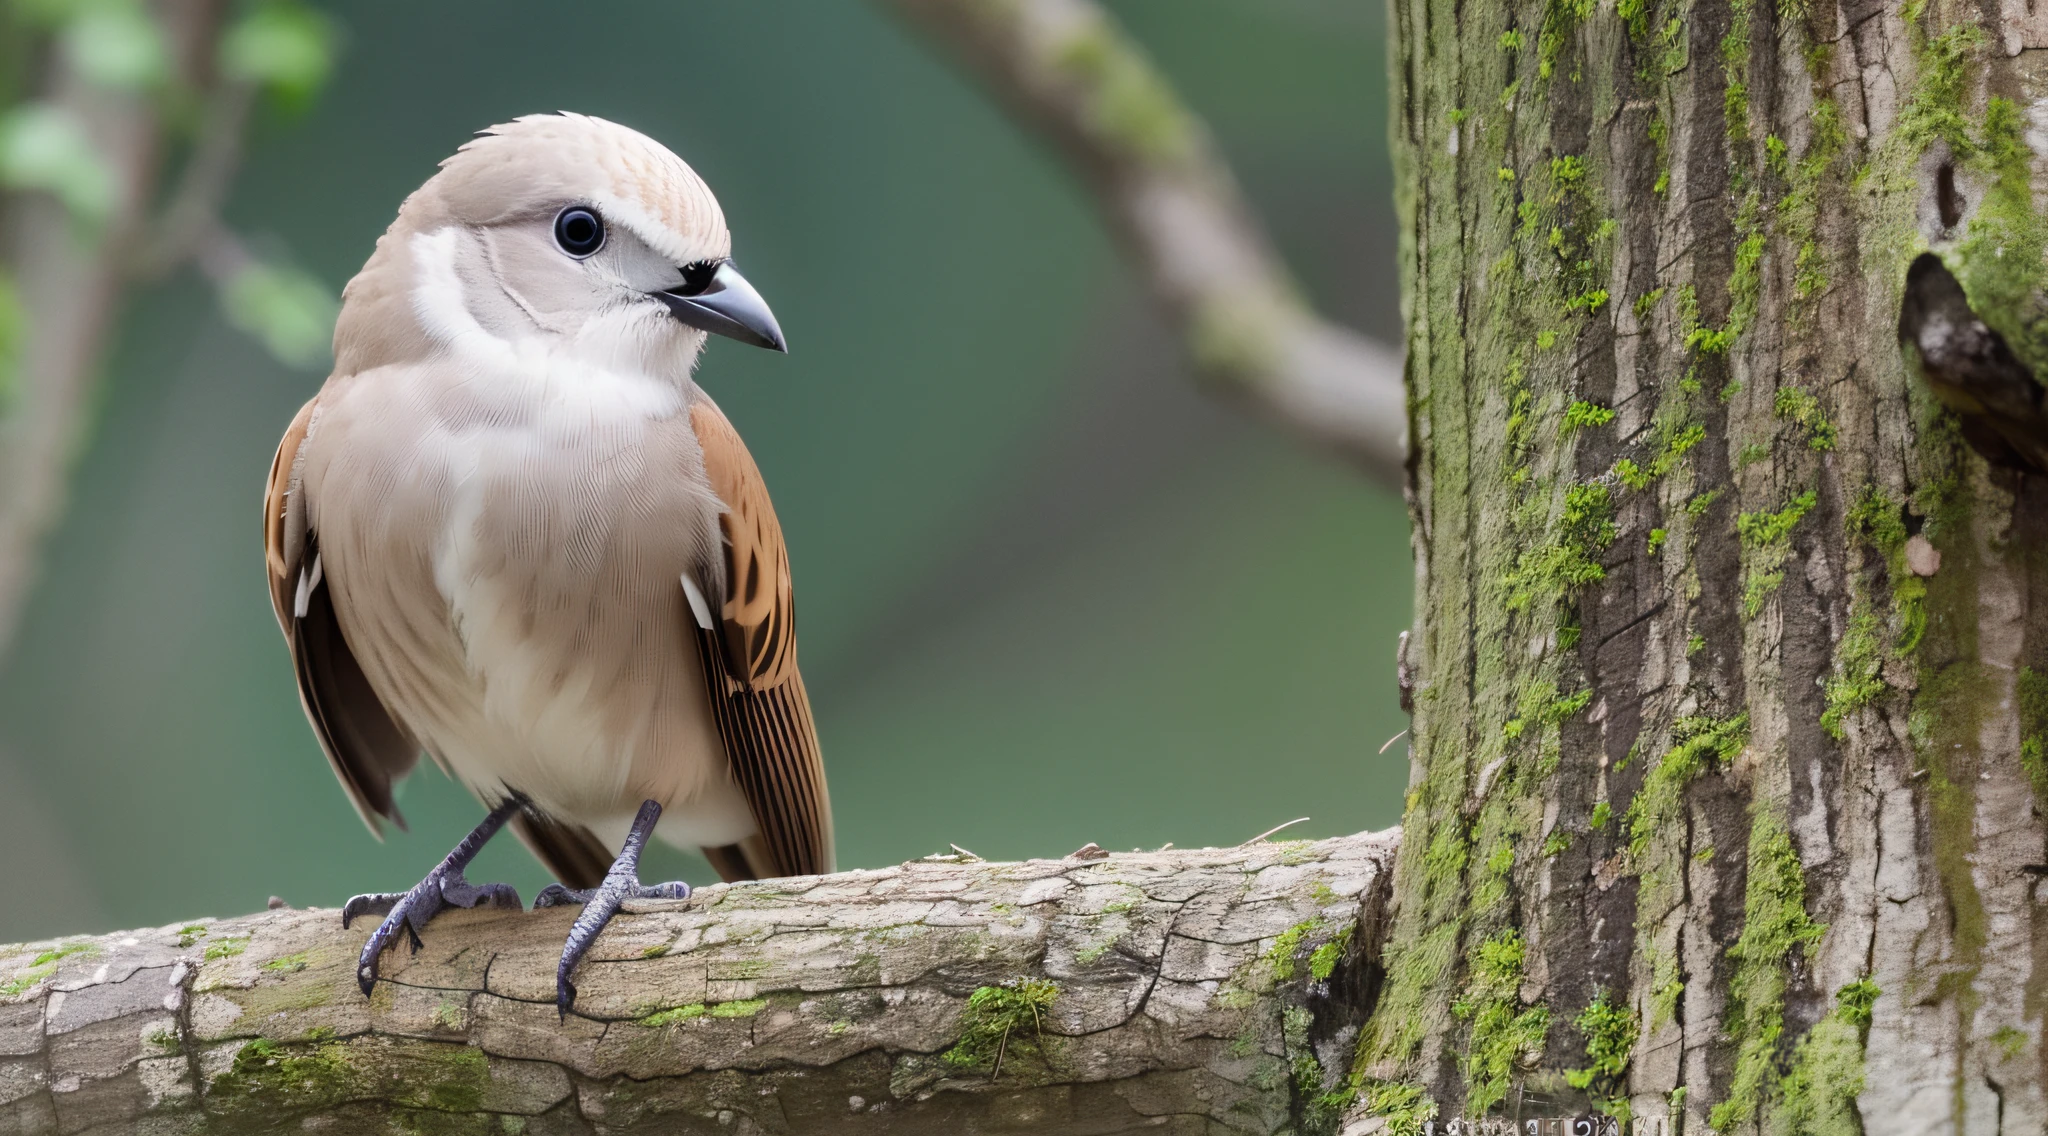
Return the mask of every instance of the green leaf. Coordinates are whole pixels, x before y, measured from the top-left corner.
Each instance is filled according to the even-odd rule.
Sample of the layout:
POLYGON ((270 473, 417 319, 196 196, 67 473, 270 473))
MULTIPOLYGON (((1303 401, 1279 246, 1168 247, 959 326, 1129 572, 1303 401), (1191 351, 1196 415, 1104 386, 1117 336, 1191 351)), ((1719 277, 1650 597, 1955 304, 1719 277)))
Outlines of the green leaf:
POLYGON ((97 226, 112 212, 116 190, 111 173, 76 118, 63 109, 45 102, 18 106, 0 117, 0 183, 12 188, 47 191, 59 199, 81 225, 97 226))
POLYGON ((255 262, 235 273, 221 288, 221 301, 230 324, 260 340, 276 358, 293 367, 309 367, 322 361, 330 345, 339 303, 323 282, 307 273, 291 267, 255 262))
POLYGON ((273 0, 258 6, 235 22, 225 33, 220 50, 221 66, 230 78, 262 85, 288 102, 301 102, 316 94, 333 69, 335 26, 323 13, 291 0, 273 0))
POLYGON ((0 416, 5 416, 13 407, 18 389, 19 371, 25 338, 26 316, 21 306, 17 289, 6 275, 0 273, 0 416))
POLYGON ((117 90, 142 90, 160 85, 169 75, 169 56, 159 27, 134 3, 100 3, 86 6, 65 24, 61 37, 62 48, 71 64, 88 83, 117 90))

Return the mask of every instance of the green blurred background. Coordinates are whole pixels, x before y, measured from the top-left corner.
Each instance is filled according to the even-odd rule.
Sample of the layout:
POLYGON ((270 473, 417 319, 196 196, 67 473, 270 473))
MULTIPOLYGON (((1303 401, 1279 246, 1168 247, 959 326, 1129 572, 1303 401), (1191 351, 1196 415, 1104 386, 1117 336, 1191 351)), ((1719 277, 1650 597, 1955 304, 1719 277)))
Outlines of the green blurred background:
MULTIPOLYGON (((698 374, 748 438, 776 496, 802 601, 801 648, 835 797, 841 867, 881 865, 961 845, 991 859, 1061 855, 1090 840, 1112 848, 1233 843, 1300 814, 1314 818, 1289 834, 1327 835, 1395 824, 1406 774, 1405 747, 1375 751, 1406 724, 1395 702, 1392 651, 1411 610, 1410 560, 1402 505, 1340 465, 1199 394, 1091 207, 1048 154, 907 31, 851 0, 770 4, 383 3, 329 5, 347 44, 334 80, 310 111, 260 122, 228 218, 339 289, 407 194, 474 129, 532 110, 574 109, 623 121, 669 144, 707 178, 727 208, 738 260, 775 307, 794 347, 787 358, 716 342, 698 374)), ((296 904, 335 905, 353 891, 408 887, 476 820, 480 809, 427 764, 400 796, 413 830, 376 844, 353 815, 303 721, 262 581, 257 499, 278 434, 322 376, 288 370, 222 322, 209 289, 191 274, 133 296, 112 353, 94 433, 0 686, 0 865, 11 885, 0 941, 251 911, 274 893, 296 904)), ((1392 343, 1398 332, 1380 5, 1340 0, 1123 0, 1110 5, 1214 130, 1280 245, 1323 311, 1392 343)), ((470 872, 535 891, 543 874, 509 837, 470 872)), ((701 860, 673 852, 646 873, 708 878, 701 860)))

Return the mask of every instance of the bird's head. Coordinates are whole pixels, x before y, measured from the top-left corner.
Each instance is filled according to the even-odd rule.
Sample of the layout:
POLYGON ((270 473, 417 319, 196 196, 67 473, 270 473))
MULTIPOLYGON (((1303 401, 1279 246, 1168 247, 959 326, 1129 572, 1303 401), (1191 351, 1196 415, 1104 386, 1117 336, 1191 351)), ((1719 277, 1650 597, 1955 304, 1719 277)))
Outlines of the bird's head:
POLYGON ((336 364, 344 373, 459 348, 500 350, 535 344, 609 365, 681 374, 691 366, 710 332, 786 352, 785 340, 766 303, 730 262, 730 234, 717 200, 693 170, 661 144, 631 129, 597 118, 566 113, 528 116, 486 130, 441 164, 440 171, 406 201, 366 267, 348 287, 336 333, 336 364))

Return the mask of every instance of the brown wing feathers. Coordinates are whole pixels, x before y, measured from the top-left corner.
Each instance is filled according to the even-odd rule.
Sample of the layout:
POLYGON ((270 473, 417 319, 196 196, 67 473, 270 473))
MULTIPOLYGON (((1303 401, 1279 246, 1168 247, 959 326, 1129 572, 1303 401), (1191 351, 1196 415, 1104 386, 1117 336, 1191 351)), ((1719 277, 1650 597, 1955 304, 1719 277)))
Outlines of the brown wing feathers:
POLYGON ((381 819, 406 827, 390 791, 393 782, 409 772, 418 759, 418 744, 388 715, 343 638, 327 587, 313 584, 313 569, 318 560, 317 543, 308 528, 296 476, 298 450, 310 427, 316 400, 300 410, 279 446, 266 490, 264 528, 269 582, 275 613, 290 646, 302 702, 330 764, 371 833, 381 837, 381 819), (299 592, 306 591, 303 614, 298 611, 299 592))
POLYGON ((772 875, 816 874, 832 871, 832 830, 828 791, 806 694, 796 663, 793 592, 782 534, 759 471, 734 429, 714 405, 703 401, 692 408, 692 423, 701 444, 710 484, 727 509, 721 516, 727 583, 715 628, 698 633, 710 701, 734 777, 751 807, 761 832, 755 852, 770 862, 754 869, 772 875))

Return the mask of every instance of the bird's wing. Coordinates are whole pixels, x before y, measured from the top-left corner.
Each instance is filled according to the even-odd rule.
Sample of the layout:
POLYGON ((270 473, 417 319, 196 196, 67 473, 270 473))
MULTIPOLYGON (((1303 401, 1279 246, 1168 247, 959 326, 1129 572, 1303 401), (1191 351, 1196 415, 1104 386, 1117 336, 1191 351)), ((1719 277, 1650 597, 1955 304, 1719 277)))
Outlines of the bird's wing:
POLYGON ((311 531, 300 476, 299 453, 315 418, 317 397, 302 408, 289 427, 275 456, 264 500, 264 532, 269 583, 275 613, 290 649, 304 709, 336 774, 366 825, 381 839, 381 820, 388 819, 404 830, 405 823, 393 799, 392 786, 416 765, 420 747, 383 706, 343 637, 321 567, 316 535, 311 531))
POLYGON ((760 472, 732 424, 707 399, 692 406, 691 423, 700 444, 710 485, 725 507, 719 518, 725 562, 723 595, 690 595, 711 705, 733 774, 750 806, 761 832, 746 856, 758 874, 776 876, 819 874, 834 870, 832 819, 822 759, 796 657, 793 595, 786 545, 760 472))

